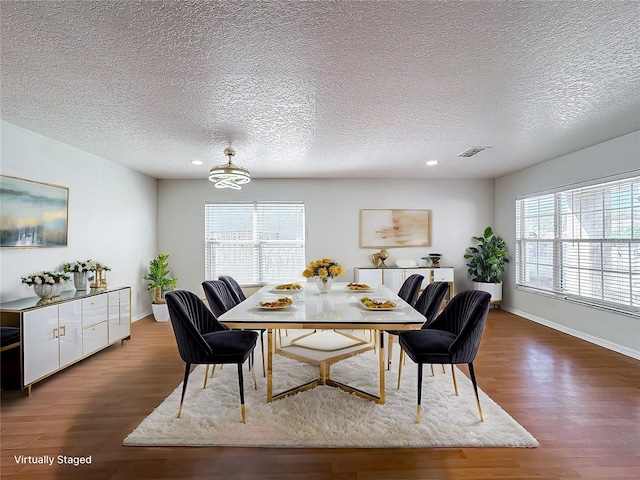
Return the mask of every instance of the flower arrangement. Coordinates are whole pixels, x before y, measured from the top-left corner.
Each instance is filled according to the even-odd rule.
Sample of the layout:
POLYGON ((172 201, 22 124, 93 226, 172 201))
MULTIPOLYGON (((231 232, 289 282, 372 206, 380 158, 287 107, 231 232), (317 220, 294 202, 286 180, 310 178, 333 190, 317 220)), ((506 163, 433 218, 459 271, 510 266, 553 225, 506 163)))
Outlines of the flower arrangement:
POLYGON ((84 261, 76 261, 63 264, 62 268, 64 272, 81 272, 94 271, 100 269, 110 271, 111 268, 98 262, 89 259, 84 261))
POLYGON ((66 272, 53 271, 43 271, 41 272, 35 273, 28 276, 22 277, 22 282, 30 286, 34 285, 38 285, 51 284, 49 285, 59 284, 64 285, 66 281, 70 280, 70 276, 66 272))
POLYGON ((324 258, 326 259, 316 260, 309 263, 308 267, 304 270, 303 275, 306 278, 317 276, 322 278, 338 276, 344 274, 344 268, 332 259, 324 258))

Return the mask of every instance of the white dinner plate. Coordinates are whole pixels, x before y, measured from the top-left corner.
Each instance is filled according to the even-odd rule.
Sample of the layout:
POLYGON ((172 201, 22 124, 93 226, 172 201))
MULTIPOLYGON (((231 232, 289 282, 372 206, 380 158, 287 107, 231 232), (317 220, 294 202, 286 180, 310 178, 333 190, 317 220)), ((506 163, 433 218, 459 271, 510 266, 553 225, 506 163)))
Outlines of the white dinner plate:
MULTIPOLYGON (((358 303, 365 309, 369 311, 376 311, 380 312, 387 311, 391 311, 396 309, 399 308, 397 302, 392 302, 396 305, 394 307, 388 308, 369 307, 359 300, 358 299, 358 303)), ((383 302, 388 300, 386 299, 370 299, 373 300, 381 301, 383 302)))
POLYGON ((301 292, 304 288, 303 286, 299 284, 297 285, 300 285, 300 288, 290 289, 278 289, 275 287, 269 291, 279 293, 287 292, 285 293, 301 292))
POLYGON ((352 289, 347 286, 345 286, 345 288, 347 291, 354 292, 369 292, 374 290, 378 287, 370 286, 368 287, 370 288, 362 289, 352 289))
POLYGON ((293 305, 275 306, 266 306, 258 304, 256 307, 263 310, 280 310, 288 308, 289 308, 293 305))

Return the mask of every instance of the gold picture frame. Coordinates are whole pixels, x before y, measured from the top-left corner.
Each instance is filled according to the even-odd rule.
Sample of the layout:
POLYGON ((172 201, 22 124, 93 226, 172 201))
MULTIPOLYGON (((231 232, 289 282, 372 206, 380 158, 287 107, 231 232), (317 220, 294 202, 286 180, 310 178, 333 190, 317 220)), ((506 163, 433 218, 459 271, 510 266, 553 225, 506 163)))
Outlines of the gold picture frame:
POLYGON ((430 247, 430 210, 410 209, 361 209, 360 214, 360 248, 417 247, 430 247))
POLYGON ((32 248, 37 247, 63 247, 68 245, 68 220, 69 188, 61 186, 28 180, 4 175, 0 175, 0 247, 32 248))

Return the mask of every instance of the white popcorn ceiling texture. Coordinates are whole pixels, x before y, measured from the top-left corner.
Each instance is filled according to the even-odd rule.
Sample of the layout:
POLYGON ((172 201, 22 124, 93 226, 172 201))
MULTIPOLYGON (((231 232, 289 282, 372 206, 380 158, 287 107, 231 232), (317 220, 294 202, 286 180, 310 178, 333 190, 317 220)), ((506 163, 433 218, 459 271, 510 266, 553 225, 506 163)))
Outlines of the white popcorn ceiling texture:
POLYGON ((230 146, 237 151, 234 161, 259 178, 327 178, 356 177, 411 178, 494 177, 640 129, 640 1, 524 1, 442 2, 420 1, 377 2, 197 1, 68 1, 2 1, 0 9, 1 47, 1 115, 2 119, 158 178, 206 178, 210 167, 227 162, 222 150, 230 146), (472 158, 455 158, 469 146, 493 146, 472 158), (440 159, 438 167, 426 168, 426 160, 440 159), (189 161, 203 159, 204 165, 195 168, 189 161))

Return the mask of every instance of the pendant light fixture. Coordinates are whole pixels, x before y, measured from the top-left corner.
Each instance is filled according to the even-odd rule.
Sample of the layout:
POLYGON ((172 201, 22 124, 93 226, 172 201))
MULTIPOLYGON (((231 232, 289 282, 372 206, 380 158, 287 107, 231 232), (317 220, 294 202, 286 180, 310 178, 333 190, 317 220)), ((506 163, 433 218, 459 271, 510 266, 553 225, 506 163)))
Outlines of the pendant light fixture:
POLYGON ((238 190, 241 189, 241 185, 249 183, 251 179, 249 171, 242 167, 232 163, 232 159, 235 155, 235 151, 230 148, 224 149, 224 153, 228 158, 228 163, 226 164, 216 166, 211 169, 209 175, 209 180, 214 183, 215 188, 230 188, 238 190))

